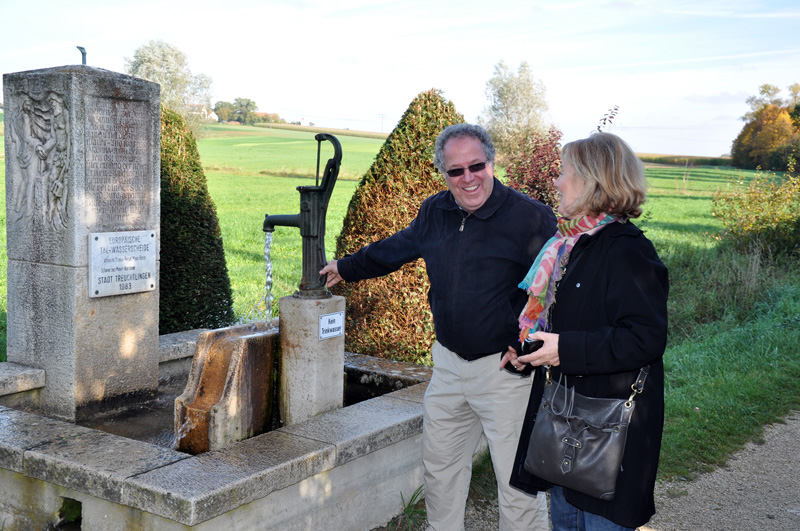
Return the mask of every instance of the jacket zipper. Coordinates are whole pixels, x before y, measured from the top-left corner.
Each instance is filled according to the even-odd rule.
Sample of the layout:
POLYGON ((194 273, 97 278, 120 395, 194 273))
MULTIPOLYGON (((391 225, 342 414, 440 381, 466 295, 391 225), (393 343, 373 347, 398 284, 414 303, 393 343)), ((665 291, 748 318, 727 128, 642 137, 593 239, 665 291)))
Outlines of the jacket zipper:
POLYGON ((465 216, 463 211, 461 211, 462 215, 462 221, 459 230, 459 232, 463 232, 466 220, 471 214, 466 214, 465 216))
MULTIPOLYGON (((453 277, 453 285, 458 286, 461 272, 461 261, 463 249, 463 241, 459 237, 457 240, 457 250, 455 255, 456 261, 453 277)), ((467 219, 471 214, 464 212, 459 206, 459 211, 463 217, 458 231, 462 234, 467 219)), ((447 325, 452 330, 454 326, 454 316, 458 314, 457 309, 451 308, 447 315, 451 316, 447 325)), ((448 304, 456 304, 456 299, 454 296, 452 301, 448 301, 448 304)))

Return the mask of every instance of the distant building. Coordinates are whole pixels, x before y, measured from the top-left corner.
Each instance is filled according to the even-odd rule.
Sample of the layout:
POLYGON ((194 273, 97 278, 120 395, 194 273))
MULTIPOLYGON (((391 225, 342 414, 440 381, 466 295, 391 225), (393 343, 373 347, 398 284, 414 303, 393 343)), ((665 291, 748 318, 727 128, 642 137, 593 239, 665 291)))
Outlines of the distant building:
POLYGON ((203 120, 216 122, 219 121, 218 115, 211 109, 209 109, 204 105, 194 104, 187 106, 187 113, 190 114, 200 115, 203 120))

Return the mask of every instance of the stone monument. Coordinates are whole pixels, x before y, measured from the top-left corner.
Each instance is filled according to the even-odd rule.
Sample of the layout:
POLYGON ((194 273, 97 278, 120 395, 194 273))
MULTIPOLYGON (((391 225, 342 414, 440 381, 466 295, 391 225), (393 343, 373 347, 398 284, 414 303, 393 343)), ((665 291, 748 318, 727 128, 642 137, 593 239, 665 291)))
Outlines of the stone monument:
POLYGON ((44 414, 75 421, 130 400, 153 394, 158 387, 158 258, 160 230, 160 88, 157 84, 97 68, 80 65, 4 74, 8 290, 8 361, 46 370, 46 382, 40 398, 44 414))

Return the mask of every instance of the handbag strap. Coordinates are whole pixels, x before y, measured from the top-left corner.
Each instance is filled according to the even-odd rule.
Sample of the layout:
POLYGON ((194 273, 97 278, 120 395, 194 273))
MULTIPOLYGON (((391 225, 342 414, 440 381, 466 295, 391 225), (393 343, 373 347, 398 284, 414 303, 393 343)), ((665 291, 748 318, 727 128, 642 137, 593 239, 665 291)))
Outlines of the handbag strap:
MULTIPOLYGON (((557 392, 559 388, 563 387, 564 391, 564 396, 563 407, 561 411, 555 411, 555 400, 553 404, 553 413, 560 416, 569 410, 570 416, 573 408, 575 391, 573 387, 569 388, 565 385, 561 387, 561 381, 565 376, 562 371, 559 377, 558 386, 556 392, 557 392)), ((549 379, 549 365, 547 369, 548 373, 548 382, 552 383, 549 379)), ((554 393, 554 399, 555 397, 555 391, 554 393)))
POLYGON ((626 404, 627 407, 630 407, 636 395, 642 393, 644 385, 646 379, 649 374, 650 364, 641 368, 638 376, 634 383, 631 386, 632 392, 626 404))
MULTIPOLYGON (((640 369, 640 371, 635 381, 631 386, 632 392, 625 404, 627 408, 631 406, 635 397, 643 392, 644 385, 648 375, 649 375, 650 365, 648 364, 640 369)), ((552 384, 551 373, 551 365, 545 365, 546 375, 546 380, 545 384, 548 385, 552 384)), ((562 372, 561 376, 564 376, 562 372)), ((561 377, 559 381, 560 384, 561 377)))

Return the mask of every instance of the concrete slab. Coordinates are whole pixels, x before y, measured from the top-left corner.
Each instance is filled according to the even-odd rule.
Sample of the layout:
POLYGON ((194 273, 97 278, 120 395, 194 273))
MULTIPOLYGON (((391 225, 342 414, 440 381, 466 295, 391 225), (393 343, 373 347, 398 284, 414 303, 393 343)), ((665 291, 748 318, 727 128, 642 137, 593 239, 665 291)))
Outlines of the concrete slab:
POLYGON ((0 411, 0 466, 20 473, 24 472, 24 452, 55 440, 72 440, 95 432, 93 430, 70 423, 2 407, 0 411))
POLYGON ((186 358, 190 358, 194 355, 199 334, 208 329, 198 329, 194 330, 161 335, 159 337, 159 359, 160 363, 186 358))
POLYGON ((283 427, 279 431, 335 445, 336 449, 336 466, 340 466, 351 460, 390 445, 399 440, 405 439, 422 432, 422 410, 418 404, 403 400, 383 397, 379 397, 310 419, 300 424, 283 427))
POLYGON ((122 501, 123 485, 128 478, 147 471, 160 468, 176 462, 187 459, 189 455, 119 436, 84 428, 87 432, 78 433, 72 437, 63 437, 43 444, 29 450, 23 455, 23 473, 27 476, 65 487, 76 489, 100 498, 119 503, 122 501))
POLYGON ((237 508, 271 493, 333 468, 335 452, 335 446, 310 439, 273 431, 233 445, 224 449, 199 455, 131 478, 123 498, 125 504, 175 520, 188 525, 193 525, 237 508))
POLYGON ((275 492, 266 497, 252 502, 237 509, 201 523, 192 528, 201 531, 216 531, 222 529, 250 530, 273 529, 283 531, 331 530, 342 531, 362 531, 386 525, 392 517, 403 511, 403 499, 408 500, 422 483, 421 434, 392 445, 374 452, 275 492))
POLYGON ((424 396, 428 386, 428 382, 423 382, 388 394, 383 396, 396 399, 407 400, 421 405, 424 400, 424 396))
POLYGON ((414 385, 423 381, 430 381, 432 374, 432 367, 353 353, 345 353, 345 368, 346 372, 357 371, 363 384, 387 387, 391 386, 397 389, 414 385))
POLYGON ((0 395, 6 395, 23 392, 44 387, 45 383, 45 370, 10 362, 0 363, 0 395))

